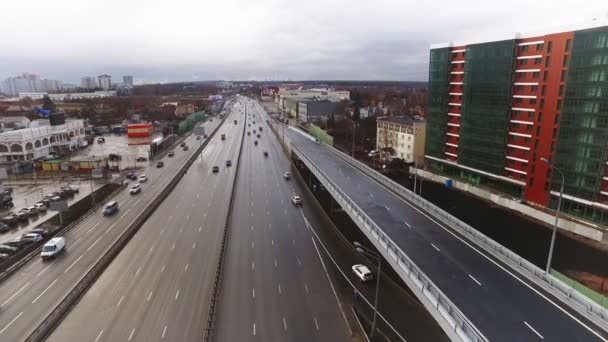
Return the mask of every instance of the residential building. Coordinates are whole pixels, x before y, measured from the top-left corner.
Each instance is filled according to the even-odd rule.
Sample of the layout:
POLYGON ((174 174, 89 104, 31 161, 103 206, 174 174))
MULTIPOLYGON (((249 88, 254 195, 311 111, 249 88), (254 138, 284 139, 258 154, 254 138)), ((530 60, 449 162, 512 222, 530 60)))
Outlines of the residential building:
POLYGON ((52 154, 62 154, 68 151, 76 149, 83 144, 85 133, 83 120, 66 120, 65 123, 57 125, 43 125, 0 133, 0 163, 7 163, 15 161, 26 161, 40 159, 52 154))
POLYGON ((456 43, 433 46, 430 52, 428 119, 426 158, 431 170, 512 195, 539 206, 555 208, 562 177, 539 159, 545 158, 555 164, 565 175, 564 210, 570 214, 608 225, 608 101, 608 26, 594 28, 471 44, 456 43))
POLYGON ((15 96, 22 92, 46 92, 59 91, 62 87, 62 82, 57 80, 41 79, 38 75, 27 73, 23 73, 22 75, 15 77, 11 77, 1 82, 0 83, 0 93, 15 96))
POLYGON ((33 100, 37 100, 42 99, 47 95, 51 100, 56 101, 76 100, 83 99, 94 99, 112 97, 118 96, 116 91, 94 91, 96 92, 84 93, 65 93, 49 94, 45 92, 29 92, 19 93, 19 97, 20 99, 28 97, 33 100))
POLYGON ((98 86, 103 90, 108 90, 112 88, 111 76, 109 75, 104 75, 99 75, 98 78, 98 86))
POLYGON ((376 150, 381 151, 386 151, 392 149, 393 152, 391 156, 402 159, 407 163, 414 163, 417 165, 422 165, 424 161, 425 146, 426 138, 426 123, 424 119, 420 117, 393 116, 378 118, 377 121, 376 150))
POLYGON ((175 110, 175 116, 179 118, 182 118, 186 116, 195 112, 195 106, 192 104, 178 104, 175 110))
POLYGON ((4 132, 29 127, 31 121, 27 117, 23 116, 8 116, 4 117, 0 117, 0 131, 4 132))
POLYGON ((86 76, 81 78, 81 88, 88 89, 94 89, 99 87, 99 85, 95 78, 90 76, 86 76))
POLYGON ((133 76, 127 75, 125 76, 123 76, 123 83, 127 86, 133 87, 133 76))
POLYGON ((319 121, 327 121, 327 119, 335 113, 336 109, 336 103, 328 101, 303 101, 298 103, 298 118, 299 122, 308 124, 309 123, 319 121))

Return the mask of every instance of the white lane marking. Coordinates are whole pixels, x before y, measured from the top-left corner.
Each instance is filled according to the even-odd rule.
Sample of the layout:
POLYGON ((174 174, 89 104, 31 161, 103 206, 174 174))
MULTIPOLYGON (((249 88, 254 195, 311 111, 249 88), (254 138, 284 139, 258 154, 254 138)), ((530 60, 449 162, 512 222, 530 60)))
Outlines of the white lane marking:
POLYGON ((471 275, 469 273, 469 277, 480 286, 482 286, 482 284, 475 278, 471 275))
POLYGON ((255 298, 255 288, 252 288, 252 298, 255 298))
POLYGON ((251 266, 252 272, 255 268, 255 263, 253 262, 252 261, 251 266))
POLYGON ((192 247, 194 249, 196 247, 196 243, 194 243, 192 247))
POLYGON ((278 285, 278 293, 281 294, 282 294, 282 290, 280 282, 278 285))
POLYGON ((317 331, 319 331, 319 327, 316 317, 313 317, 314 323, 317 331))
POLYGON ((295 239, 294 240, 293 238, 292 243, 295 247, 295 239))
POLYGON ((252 232, 254 230, 254 226, 252 224, 251 229, 252 232))
POLYGON ((117 304, 117 307, 120 307, 121 304, 124 299, 124 294, 119 300, 117 304))
POLYGON ((1 331, 0 329, 0 334, 1 334, 13 324, 23 313, 24 312, 20 312, 17 316, 10 321, 1 331))
POLYGON ((173 243, 170 249, 172 251, 173 251, 175 247, 175 243, 173 243))
POLYGON ((525 321, 524 320, 524 324, 537 335, 540 339, 544 339, 544 337, 528 323, 525 321))
POLYGON ((31 282, 28 282, 24 285, 10 297, 4 302, 0 305, 0 307, 4 306, 9 302, 23 290, 28 286, 29 286, 31 282))
POLYGON ((74 266, 79 262, 84 255, 82 255, 76 259, 64 272, 65 273, 66 273, 74 266))
POLYGON ((251 215, 253 218, 254 214, 253 211, 252 211, 251 215))
POLYGON ((162 273, 165 269, 165 265, 162 265, 160 273, 161 272, 162 273))
POLYGON ((180 227, 179 232, 180 233, 184 232, 183 231, 183 227, 180 227))
POLYGON ((432 243, 431 242, 431 246, 439 252, 441 250, 437 247, 432 243))
POLYGON ((408 222, 404 221, 404 223, 407 227, 412 228, 410 224, 408 222))
POLYGON ((142 266, 140 266, 135 273, 135 276, 137 276, 141 270, 142 266))
POLYGON ((391 210, 388 206, 384 206, 386 210, 390 212, 391 210))
POLYGON ((153 252, 154 248, 154 246, 151 246, 149 249, 148 254, 153 252))
POLYGON ((253 208, 254 204, 253 200, 251 203, 251 207, 253 208))
POLYGON ((99 222, 97 223, 90 228, 86 233, 88 234, 89 233, 94 229, 101 223, 99 222))
POLYGON ((185 267, 184 271, 187 271, 189 266, 188 262, 185 267))
POLYGON ((299 258, 298 256, 297 260, 298 266, 301 266, 302 264, 300 259, 299 258))
POLYGON ((175 300, 177 300, 179 296, 180 291, 178 289, 175 296, 175 300))
POLYGON ((309 294, 309 289, 307 284, 305 282, 304 286, 306 293, 309 294))
POLYGON ((161 338, 162 339, 164 339, 166 332, 167 328, 166 324, 165 326, 162 333, 161 338))
POLYGON ((372 198, 374 198, 374 195, 371 193, 369 193, 369 196, 372 198))
POLYGON ((202 230, 202 226, 199 226, 198 231, 199 232, 203 231, 202 230))
POLYGON ((256 325, 254 321, 253 326, 253 332, 252 330, 254 337, 256 334, 256 325))
POLYGON ((59 279, 55 279, 45 290, 40 293, 40 295, 33 300, 32 303, 33 304, 45 294, 57 281, 59 279))
POLYGON ((147 301, 150 301, 151 297, 152 297, 153 291, 150 291, 149 295, 147 297, 147 301))
POLYGON ((284 330, 287 331, 287 326, 285 317, 283 317, 283 322, 284 330))
POLYGON ((171 214, 168 219, 170 221, 173 217, 171 214))
POLYGON ((164 228, 160 231, 160 235, 164 234, 165 230, 164 228))
POLYGON ((252 241, 251 244, 251 248, 254 248, 254 241, 252 241))
POLYGON ((275 257, 274 262, 275 269, 278 265, 277 260, 275 257))
POLYGON ((190 214, 186 215, 186 220, 189 221, 190 219, 190 215, 188 215, 190 214))
POLYGON ((269 224, 269 228, 271 231, 272 227, 272 224, 269 224))
POLYGON ((199 199, 200 196, 197 192, 196 198, 199 199))
POLYGON ((74 242, 69 245, 71 246, 69 247, 74 248, 74 246, 78 244, 83 238, 84 237, 81 237, 74 242))
POLYGON ((102 329, 97 336, 95 340, 95 342, 98 342, 102 335, 103 331, 103 329, 102 329))
POLYGON ((101 236, 97 238, 92 245, 87 248, 87 251, 90 251, 100 240, 103 236, 101 236))
POLYGON ((275 240, 271 239, 271 245, 274 245, 274 241, 275 240))
POLYGON ((133 328, 129 336, 128 341, 132 341, 131 340, 134 334, 135 330, 135 328, 133 328))
POLYGON ((137 201, 133 203, 132 207, 138 204, 141 200, 142 199, 138 199, 137 201))

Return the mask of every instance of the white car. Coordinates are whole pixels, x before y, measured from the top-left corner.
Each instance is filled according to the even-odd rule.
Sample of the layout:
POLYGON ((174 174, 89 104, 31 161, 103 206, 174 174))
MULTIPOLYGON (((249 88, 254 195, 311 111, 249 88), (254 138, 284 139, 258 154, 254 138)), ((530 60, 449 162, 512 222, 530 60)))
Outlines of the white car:
POLYGON ((355 275, 359 278, 361 282, 365 282, 374 278, 373 274, 372 273, 367 266, 361 264, 357 264, 352 266, 352 269, 355 275))
POLYGON ((290 180, 290 172, 285 172, 283 175, 284 178, 288 180, 289 178, 290 180))
POLYGON ((294 205, 301 205, 302 203, 302 201, 300 197, 296 195, 294 195, 291 200, 294 205))
POLYGON ((34 233, 28 233, 30 234, 26 234, 22 235, 21 240, 26 241, 37 242, 42 240, 43 238, 40 234, 34 233))
POLYGON ((36 204, 35 205, 36 209, 40 212, 42 212, 47 211, 47 207, 43 204, 45 203, 38 203, 36 204))
POLYGON ((148 181, 148 176, 144 174, 145 175, 140 175, 138 179, 140 183, 143 183, 148 181))
POLYGON ((141 192, 142 187, 141 184, 138 183, 134 185, 130 188, 130 194, 136 194, 140 192, 141 192))

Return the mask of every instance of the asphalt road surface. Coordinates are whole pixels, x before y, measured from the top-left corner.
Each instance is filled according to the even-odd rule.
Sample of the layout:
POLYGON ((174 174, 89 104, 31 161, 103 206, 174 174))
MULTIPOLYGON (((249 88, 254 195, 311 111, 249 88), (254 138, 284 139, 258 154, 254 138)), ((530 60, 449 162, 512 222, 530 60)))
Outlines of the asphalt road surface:
POLYGON ((203 337, 209 302, 232 187, 245 118, 242 106, 237 103, 224 125, 204 150, 202 159, 197 159, 177 186, 152 215, 50 337, 49 341, 199 341, 203 337), (212 173, 212 166, 220 166, 220 173, 212 173), (226 160, 233 160, 233 167, 225 167, 226 160), (226 141, 220 139, 220 133, 226 133, 226 141), (238 125, 233 124, 233 119, 238 119, 238 125))
MULTIPOLYGON (((305 222, 305 211, 291 202, 292 194, 301 194, 302 190, 296 181, 283 179, 283 172, 290 171, 290 163, 283 152, 261 113, 255 109, 253 116, 248 119, 248 130, 252 135, 246 135, 240 165, 234 207, 231 217, 231 225, 214 337, 216 341, 352 341, 351 330, 334 294, 311 239, 312 235, 305 222), (263 151, 268 151, 268 157, 264 157, 263 151), (256 139, 259 145, 254 145, 256 139)), ((313 210, 310 205, 304 202, 304 209, 313 210)), ((314 218, 309 218, 315 225, 319 222, 314 218)))
MULTIPOLYGON (((112 216, 104 217, 100 210, 84 219, 81 223, 66 234, 66 252, 49 262, 44 262, 39 258, 34 258, 10 277, 0 284, 0 341, 21 341, 36 327, 83 276, 86 272, 124 231, 150 202, 169 182, 195 150, 194 144, 200 144, 193 136, 185 139, 190 146, 189 151, 176 150, 175 158, 164 157, 165 165, 162 169, 151 165, 144 171, 150 178, 148 182, 143 184, 143 191, 137 195, 130 195, 127 188, 112 198, 119 202, 119 211, 112 216)), ((219 119, 204 124, 209 132, 218 125, 219 119)), ((209 144, 205 151, 210 154, 214 149, 214 144, 209 144)), ((88 319, 83 328, 92 323, 88 319)))
POLYGON ((292 129, 285 129, 285 134, 344 191, 382 228, 459 308, 490 341, 538 341, 544 339, 554 341, 606 341, 605 333, 585 320, 560 307, 558 302, 529 286, 513 272, 452 232, 342 160, 336 157, 309 138, 292 129))

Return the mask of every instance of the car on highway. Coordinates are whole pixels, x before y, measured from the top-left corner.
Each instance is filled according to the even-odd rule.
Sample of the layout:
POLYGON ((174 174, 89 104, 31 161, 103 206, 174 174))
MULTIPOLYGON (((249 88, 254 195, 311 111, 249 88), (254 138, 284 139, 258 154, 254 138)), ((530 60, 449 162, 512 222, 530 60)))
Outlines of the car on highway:
POLYGON ((10 226, 4 223, 0 222, 0 233, 5 233, 9 231, 10 230, 10 226))
POLYGON ((21 236, 20 240, 32 243, 40 241, 44 238, 40 235, 35 233, 28 233, 21 236))
POLYGON ((173 157, 174 155, 174 151, 170 151, 168 154, 168 157, 173 157))
POLYGON ((370 280, 374 278, 373 274, 372 273, 367 266, 361 264, 357 264, 352 266, 352 270, 355 275, 359 278, 361 282, 365 282, 370 280))
POLYGON ((261 125, 259 128, 260 132, 262 132, 263 128, 261 125))
POLYGON ((110 201, 104 206, 103 211, 104 216, 112 215, 113 214, 117 211, 118 211, 118 205, 117 201, 110 201))
POLYGON ((256 139, 254 142, 254 145, 258 146, 256 145, 258 145, 258 141, 256 139))
POLYGON ((45 203, 41 202, 39 202, 34 205, 38 211, 39 212, 45 212, 47 211, 47 207, 45 203))
POLYGON ((292 203, 295 205, 300 205, 302 204, 302 200, 301 200, 300 196, 296 195, 293 195, 291 199, 292 203))
POLYGON ((189 148, 187 145, 185 146, 183 146, 183 151, 187 151, 189 148))
POLYGON ((142 187, 140 183, 138 183, 134 185, 129 189, 130 194, 137 194, 142 191, 142 187))
POLYGON ((77 185, 70 185, 67 187, 71 189, 73 193, 79 193, 79 186, 77 185))
POLYGON ((226 167, 228 167, 232 166, 232 161, 231 160, 227 160, 226 163, 226 167))
POLYGON ((159 161, 158 163, 157 161, 156 167, 159 168, 163 167, 164 165, 165 164, 161 161, 159 161))
POLYGON ((136 173, 132 172, 128 172, 126 176, 127 179, 136 180, 137 178, 137 177, 136 173))
POLYGON ((144 174, 143 174, 139 176, 138 181, 141 183, 143 183, 148 181, 148 176, 144 174))
POLYGON ((219 167, 217 166, 213 166, 212 171, 214 173, 218 173, 219 171, 219 167))
POLYGON ((183 142, 182 143, 181 142, 179 146, 182 147, 186 146, 186 144, 187 143, 183 142))
POLYGON ((266 151, 263 152, 264 157, 268 157, 268 152, 266 151))
POLYGON ((290 172, 285 172, 283 175, 284 178, 288 180, 289 180, 291 176, 290 172))
POLYGON ((248 130, 247 133, 248 137, 250 134, 250 132, 248 130))
POLYGON ((206 134, 203 136, 206 140, 208 137, 208 135, 206 134))
POLYGON ((196 140, 201 140, 201 136, 197 136, 196 140))
POLYGON ((257 134, 257 138, 261 138, 261 135, 259 134, 257 134))
POLYGON ((41 257, 43 259, 47 259, 52 258, 56 256, 65 250, 66 242, 65 237, 55 237, 44 244, 43 248, 42 246, 41 257))
POLYGON ((142 156, 138 157, 136 159, 137 162, 146 162, 147 160, 147 158, 142 156))

